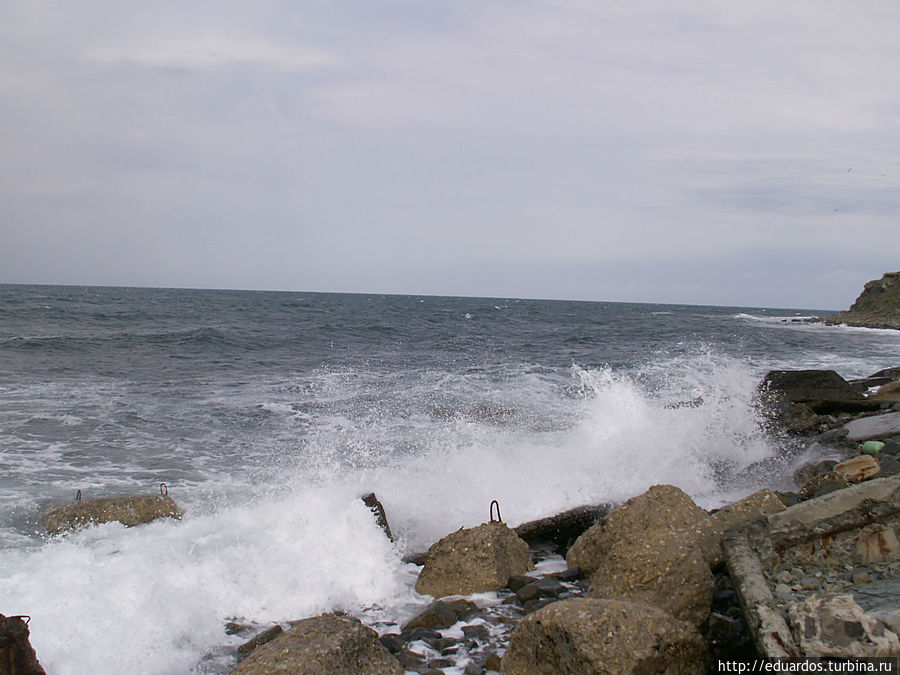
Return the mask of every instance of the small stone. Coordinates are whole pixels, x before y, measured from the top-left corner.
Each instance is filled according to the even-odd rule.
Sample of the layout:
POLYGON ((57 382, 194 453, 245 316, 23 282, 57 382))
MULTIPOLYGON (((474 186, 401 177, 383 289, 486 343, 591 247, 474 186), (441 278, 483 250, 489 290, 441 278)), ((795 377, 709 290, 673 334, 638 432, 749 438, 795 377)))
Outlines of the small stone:
POLYGON ((494 671, 499 672, 501 668, 501 658, 496 653, 492 652, 488 656, 485 662, 485 670, 490 671, 494 671))
POLYGON ((780 582, 784 584, 790 584, 793 579, 791 572, 787 570, 780 570, 776 575, 776 579, 780 582))
POLYGON ((489 641, 490 634, 487 628, 482 624, 475 624, 477 625, 463 626, 462 631, 466 638, 482 643, 489 641))
POLYGON ((868 570, 853 570, 853 584, 867 584, 872 581, 872 576, 868 570))
POLYGON ((785 598, 792 598, 792 591, 790 587, 786 584, 782 583, 778 583, 774 588, 775 594, 781 596, 785 598))

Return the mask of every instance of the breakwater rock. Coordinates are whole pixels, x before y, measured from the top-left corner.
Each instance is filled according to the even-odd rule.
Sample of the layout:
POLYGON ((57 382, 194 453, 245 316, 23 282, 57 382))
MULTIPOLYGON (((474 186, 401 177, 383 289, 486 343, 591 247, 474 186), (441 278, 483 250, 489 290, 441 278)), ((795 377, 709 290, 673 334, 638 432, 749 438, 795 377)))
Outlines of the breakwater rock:
POLYGON ((78 500, 71 503, 47 509, 43 517, 43 523, 49 534, 58 534, 90 525, 118 521, 129 527, 151 522, 156 519, 169 517, 179 519, 181 514, 176 502, 166 494, 157 495, 136 495, 78 500))
POLYGON ((870 281, 866 283, 862 292, 850 309, 825 318, 825 323, 830 325, 839 324, 846 324, 852 326, 875 328, 900 329, 900 272, 885 273, 881 279, 870 281))

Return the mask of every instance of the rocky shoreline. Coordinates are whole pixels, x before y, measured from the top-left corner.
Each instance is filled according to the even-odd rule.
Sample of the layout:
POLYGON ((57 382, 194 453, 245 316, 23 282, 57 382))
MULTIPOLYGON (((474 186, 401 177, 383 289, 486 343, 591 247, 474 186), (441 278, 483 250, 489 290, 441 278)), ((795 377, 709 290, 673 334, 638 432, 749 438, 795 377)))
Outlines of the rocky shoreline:
MULTIPOLYGON (((511 529, 498 520, 452 533, 432 546, 426 555, 409 558, 422 566, 417 590, 436 599, 401 626, 374 622, 363 642, 321 644, 318 657, 291 645, 288 631, 247 656, 233 673, 312 672, 326 664, 332 673, 505 674, 643 672, 692 673, 714 672, 717 661, 755 658, 767 654, 749 616, 757 612, 721 545, 723 535, 801 504, 808 510, 830 503, 829 496, 900 472, 900 368, 885 370, 863 380, 848 382, 832 371, 773 371, 760 384, 759 401, 770 432, 785 440, 785 452, 804 452, 811 460, 795 472, 796 492, 763 490, 715 512, 706 512, 675 486, 659 485, 613 509, 609 504, 586 507, 511 529), (357 655, 343 665, 316 659, 349 653, 357 655)), ((869 616, 861 606, 885 584, 900 584, 900 547, 892 530, 887 545, 876 546, 863 562, 849 549, 822 565, 804 564, 766 574, 766 581, 786 624, 804 610, 801 626, 816 618, 818 650, 804 655, 833 657, 900 655, 898 618, 869 616), (838 604, 856 607, 860 634, 831 636, 827 616, 838 604)), ((359 624, 357 618, 338 616, 346 624, 359 624)))
MULTIPOLYGON (((715 672, 716 662, 771 655, 765 609, 786 632, 783 642, 799 645, 791 655, 842 656, 900 656, 900 613, 885 614, 878 598, 900 599, 900 549, 892 518, 863 523, 863 532, 822 553, 762 569, 758 588, 747 590, 749 576, 729 542, 751 525, 758 528, 800 508, 806 516, 834 508, 835 496, 888 483, 900 502, 900 367, 882 370, 867 378, 848 382, 832 371, 772 371, 761 381, 758 396, 762 422, 786 456, 808 458, 795 473, 796 491, 763 490, 723 508, 707 513, 676 486, 658 485, 616 507, 608 504, 589 505, 511 529, 497 517, 475 528, 460 529, 435 543, 426 554, 406 558, 421 567, 416 590, 435 599, 401 626, 362 614, 362 620, 337 612, 268 627, 231 621, 224 632, 244 638, 244 644, 208 655, 205 671, 253 675, 265 673, 401 674, 500 674, 644 672, 690 673, 715 672), (801 627, 816 625, 816 641, 805 638, 801 627), (832 635, 836 624, 854 630, 832 635)), ((158 517, 179 517, 178 508, 164 495, 78 502, 47 514, 47 527, 59 531, 113 519, 133 525, 158 517), (154 507, 136 518, 136 509, 147 502, 154 507)), ((18 616, 8 618, 0 651, 28 654, 28 628, 18 616)), ((362 497, 389 538, 388 518, 374 494, 362 497)), ((25 669, 4 672, 32 675, 43 673, 35 657, 25 669)), ((750 558, 765 558, 764 544, 750 558)))

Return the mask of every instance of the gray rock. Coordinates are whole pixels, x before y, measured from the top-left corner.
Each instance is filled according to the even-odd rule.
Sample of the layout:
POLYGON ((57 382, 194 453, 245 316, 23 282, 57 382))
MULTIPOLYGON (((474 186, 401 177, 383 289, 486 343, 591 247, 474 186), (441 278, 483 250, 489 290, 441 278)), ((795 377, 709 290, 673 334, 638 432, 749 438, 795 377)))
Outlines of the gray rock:
POLYGON ((505 587, 511 576, 522 575, 533 568, 526 543, 502 522, 489 522, 474 528, 462 529, 443 538, 430 548, 423 568, 416 583, 416 591, 438 597, 448 595, 462 595, 499 589, 505 587))
POLYGON ((431 603, 424 609, 400 627, 403 632, 410 631, 416 628, 420 628, 439 629, 448 628, 457 622, 457 616, 455 612, 442 601, 438 600, 431 603))
POLYGON ((851 385, 833 370, 797 370, 793 371, 778 370, 767 373, 759 388, 764 397, 768 394, 778 394, 791 403, 804 403, 814 401, 839 401, 862 400, 863 396, 853 389, 851 385))
POLYGON ((364 503, 372 512, 376 518, 376 523, 382 528, 389 540, 394 541, 393 535, 387 519, 386 513, 383 505, 378 499, 375 493, 368 493, 361 498, 364 503))
POLYGON ((599 520, 610 512, 612 506, 608 504, 581 506, 553 516, 525 523, 515 528, 515 533, 530 545, 541 543, 551 543, 564 550, 584 532, 599 520))
POLYGON ((501 663, 501 674, 506 675, 544 675, 548 673, 575 673, 586 675, 617 673, 662 673, 673 675, 702 673, 706 671, 706 647, 700 634, 689 624, 679 621, 661 609, 643 603, 581 598, 555 602, 523 618, 511 635, 509 647, 501 663))
POLYGON ((402 675, 403 669, 398 660, 380 643, 376 632, 355 620, 330 614, 303 620, 268 643, 257 648, 232 671, 233 675, 319 675, 324 672, 333 675, 402 675))
POLYGON ((875 440, 900 434, 900 412, 895 412, 867 417, 854 420, 845 425, 848 432, 847 441, 858 442, 875 439, 875 440))

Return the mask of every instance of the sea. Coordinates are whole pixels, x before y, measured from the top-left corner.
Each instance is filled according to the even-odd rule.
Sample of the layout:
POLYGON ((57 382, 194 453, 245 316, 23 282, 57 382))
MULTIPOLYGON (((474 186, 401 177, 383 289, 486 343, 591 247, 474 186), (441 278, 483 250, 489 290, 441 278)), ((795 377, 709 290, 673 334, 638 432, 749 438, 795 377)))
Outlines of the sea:
POLYGON ((732 501, 762 487, 791 486, 790 477, 805 452, 795 441, 766 432, 753 403, 758 382, 772 368, 825 368, 855 379, 900 363, 900 333, 803 322, 820 310, 421 296, 0 285, 0 613, 29 616, 32 643, 47 672, 60 675, 227 673, 241 638, 225 634, 227 620, 266 625, 339 609, 379 626, 406 620, 430 600, 413 589, 419 568, 402 560, 450 532, 489 520, 491 500, 498 500, 504 521, 512 526, 586 504, 620 502, 658 483, 677 484, 707 509, 732 501), (183 517, 131 528, 113 522, 51 537, 41 527, 41 513, 51 505, 83 498, 158 492, 162 483, 183 510, 183 517), (359 497, 371 491, 383 502, 396 542, 388 541, 359 497))

